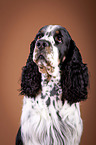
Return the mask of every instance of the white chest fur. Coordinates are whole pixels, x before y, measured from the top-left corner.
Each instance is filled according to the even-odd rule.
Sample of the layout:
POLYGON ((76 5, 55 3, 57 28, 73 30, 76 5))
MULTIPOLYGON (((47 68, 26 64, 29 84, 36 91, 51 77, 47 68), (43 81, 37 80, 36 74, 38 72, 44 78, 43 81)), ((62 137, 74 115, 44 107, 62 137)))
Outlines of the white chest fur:
POLYGON ((79 107, 79 103, 74 104, 70 106, 66 100, 63 106, 62 106, 60 101, 56 104, 57 108, 56 108, 52 105, 51 104, 48 108, 46 105, 43 99, 39 98, 37 100, 31 99, 27 97, 24 97, 23 104, 22 114, 21 119, 21 132, 24 145, 62 145, 78 145, 79 143, 82 132, 82 121, 80 115, 79 107), (60 105, 61 107, 59 107, 60 105))

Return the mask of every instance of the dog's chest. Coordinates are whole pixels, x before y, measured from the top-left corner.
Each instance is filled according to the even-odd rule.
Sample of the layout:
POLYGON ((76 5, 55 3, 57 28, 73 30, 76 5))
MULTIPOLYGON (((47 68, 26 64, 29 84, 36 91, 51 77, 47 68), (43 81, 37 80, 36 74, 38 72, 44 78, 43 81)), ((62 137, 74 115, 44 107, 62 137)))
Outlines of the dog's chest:
POLYGON ((79 107, 78 104, 73 105, 70 107, 66 101, 64 106, 61 102, 60 100, 57 104, 57 102, 55 102, 55 107, 51 103, 47 108, 47 106, 43 99, 39 99, 35 100, 27 97, 24 97, 24 101, 21 118, 21 134, 24 144, 25 145, 64 145, 78 145, 79 143, 82 132, 82 121, 80 115, 79 107))
POLYGON ((21 124, 22 136, 25 143, 26 141, 26 145, 27 145, 27 143, 31 145, 40 144, 44 143, 44 145, 48 145, 47 144, 46 140, 50 140, 50 144, 52 139, 53 138, 49 138, 53 136, 51 134, 53 130, 53 128, 56 128, 56 130, 60 130, 59 125, 60 127, 59 120, 58 111, 59 111, 62 104, 59 100, 57 104, 52 97, 52 99, 50 99, 50 106, 47 99, 47 105, 46 102, 44 99, 38 98, 38 99, 34 101, 34 99, 26 98, 25 96, 24 100, 21 119, 21 124), (29 141, 32 143, 28 143, 29 141), (54 106, 53 104, 54 101, 54 106))

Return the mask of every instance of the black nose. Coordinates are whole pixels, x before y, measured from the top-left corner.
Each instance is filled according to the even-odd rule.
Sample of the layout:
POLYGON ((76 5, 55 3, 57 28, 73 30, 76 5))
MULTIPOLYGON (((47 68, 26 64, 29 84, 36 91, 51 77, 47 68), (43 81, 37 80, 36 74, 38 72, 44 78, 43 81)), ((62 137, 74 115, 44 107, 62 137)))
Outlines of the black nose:
POLYGON ((38 49, 44 49, 45 47, 49 47, 50 45, 50 43, 48 41, 44 40, 39 40, 39 42, 38 40, 36 44, 38 49))

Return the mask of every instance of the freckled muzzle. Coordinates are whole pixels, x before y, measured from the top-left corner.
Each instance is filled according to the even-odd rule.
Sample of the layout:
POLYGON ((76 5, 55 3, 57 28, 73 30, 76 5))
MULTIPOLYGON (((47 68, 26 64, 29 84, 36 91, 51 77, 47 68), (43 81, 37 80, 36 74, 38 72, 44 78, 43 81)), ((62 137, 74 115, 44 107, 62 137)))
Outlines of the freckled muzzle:
POLYGON ((37 62, 43 60, 49 65, 50 63, 49 64, 50 58, 49 60, 48 55, 52 53, 52 49, 51 44, 49 41, 43 40, 38 40, 35 45, 34 54, 35 54, 34 57, 34 61, 37 62))
POLYGON ((37 42, 36 42, 34 51, 33 55, 33 59, 34 61, 38 66, 40 70, 40 72, 44 71, 42 72, 49 72, 47 71, 53 72, 52 61, 53 58, 52 57, 53 52, 52 51, 52 47, 50 42, 46 40, 37 40, 37 42))

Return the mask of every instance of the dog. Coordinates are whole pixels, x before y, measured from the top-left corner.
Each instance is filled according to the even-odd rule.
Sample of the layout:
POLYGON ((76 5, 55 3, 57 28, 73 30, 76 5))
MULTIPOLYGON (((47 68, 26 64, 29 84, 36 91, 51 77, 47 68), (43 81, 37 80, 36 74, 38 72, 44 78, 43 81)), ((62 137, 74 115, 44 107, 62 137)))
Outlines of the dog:
POLYGON ((83 63, 82 58, 80 52, 75 43, 68 32, 64 27, 57 25, 47 25, 40 29, 34 40, 32 42, 30 46, 30 53, 25 66, 23 67, 21 81, 21 94, 24 95, 22 112, 21 117, 21 122, 19 130, 17 134, 16 141, 16 145, 79 145, 83 129, 83 124, 80 113, 80 109, 79 102, 87 99, 88 91, 89 78, 88 73, 88 69, 87 65, 83 63))

